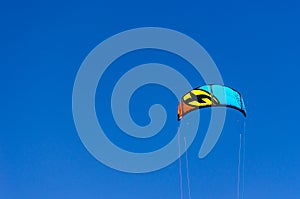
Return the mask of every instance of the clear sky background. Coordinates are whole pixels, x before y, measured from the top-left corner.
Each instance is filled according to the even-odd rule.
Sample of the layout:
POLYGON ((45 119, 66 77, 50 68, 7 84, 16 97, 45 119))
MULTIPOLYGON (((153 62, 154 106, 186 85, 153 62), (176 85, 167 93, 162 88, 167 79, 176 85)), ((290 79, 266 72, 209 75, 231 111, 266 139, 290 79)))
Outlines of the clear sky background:
MULTIPOLYGON (((299 118, 299 100, 300 10, 300 1, 157 1, 112 1, 108 2, 94 1, 33 1, 1 1, 0 12, 1 29, 0 46, 1 67, 0 80, 1 97, 0 124, 0 198, 6 199, 33 198, 98 198, 105 199, 128 198, 179 198, 179 161, 160 171, 141 175, 121 173, 105 166, 92 157, 85 148, 77 135, 72 116, 72 90, 76 74, 83 60, 92 49, 102 41, 113 35, 125 30, 140 27, 155 26, 173 29, 188 35, 200 43, 212 57, 221 72, 225 84, 235 88, 243 94, 248 111, 247 126, 245 170, 245 199, 300 199, 299 118)), ((236 185, 237 144, 236 140, 241 127, 243 117, 235 111, 228 111, 225 127, 220 140, 213 152, 205 160, 198 160, 197 153, 211 113, 204 109, 201 113, 201 125, 198 137, 189 150, 190 181, 192 198, 234 198, 236 185)), ((117 144, 133 151, 147 151, 161 147, 176 134, 177 123, 171 119, 165 131, 174 133, 162 133, 152 141, 142 143, 124 136, 114 124, 108 112, 107 117, 102 121, 117 144)), ((117 60, 112 67, 124 65, 128 67, 153 61, 170 65, 176 69, 188 64, 174 55, 157 51, 144 51, 131 53, 117 60)), ((136 92, 132 99, 132 114, 137 123, 147 125, 147 105, 160 100, 153 97, 146 98, 145 104, 140 103, 144 95, 142 89, 136 92)), ((144 88, 149 93, 155 92, 165 96, 161 101, 167 108, 168 114, 176 116, 177 100, 171 93, 160 87, 152 85, 144 88)), ((203 80, 188 69, 185 75, 195 87, 203 84, 203 80)), ((96 98, 99 115, 103 114, 101 107, 101 93, 110 90, 98 88, 96 98)), ((118 75, 108 70, 104 79, 114 82, 118 75)), ((187 199, 187 183, 184 178, 184 194, 187 199)), ((183 169, 187 163, 182 159, 183 169)))

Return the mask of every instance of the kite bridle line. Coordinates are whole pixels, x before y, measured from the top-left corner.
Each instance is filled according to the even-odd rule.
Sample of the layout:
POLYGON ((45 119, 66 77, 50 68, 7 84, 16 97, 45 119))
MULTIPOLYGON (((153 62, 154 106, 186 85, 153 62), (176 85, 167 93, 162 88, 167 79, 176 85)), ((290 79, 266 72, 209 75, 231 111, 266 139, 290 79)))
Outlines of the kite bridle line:
POLYGON ((183 192, 182 177, 182 166, 180 154, 181 153, 180 146, 180 130, 179 126, 177 131, 178 137, 178 152, 179 168, 179 172, 180 188, 180 199, 183 199, 183 192))
POLYGON ((186 156, 186 171, 187 179, 188 189, 189 199, 191 199, 191 193, 190 184, 189 169, 188 157, 188 153, 186 141, 186 137, 184 137, 185 150, 186 156))
POLYGON ((244 181, 245 163, 245 139, 246 137, 245 132, 246 124, 246 120, 244 120, 243 126, 241 131, 240 132, 240 138, 238 160, 238 174, 237 191, 237 199, 243 199, 244 197, 244 181))
MULTIPOLYGON (((183 185, 182 168, 182 164, 180 154, 181 150, 180 152, 180 131, 178 127, 178 151, 179 169, 180 187, 180 198, 183 199, 183 185)), ((186 137, 184 137, 184 144, 185 150, 186 156, 185 154, 186 166, 186 174, 188 190, 189 199, 191 199, 191 192, 190 183, 189 170, 188 153, 187 148, 186 137)))

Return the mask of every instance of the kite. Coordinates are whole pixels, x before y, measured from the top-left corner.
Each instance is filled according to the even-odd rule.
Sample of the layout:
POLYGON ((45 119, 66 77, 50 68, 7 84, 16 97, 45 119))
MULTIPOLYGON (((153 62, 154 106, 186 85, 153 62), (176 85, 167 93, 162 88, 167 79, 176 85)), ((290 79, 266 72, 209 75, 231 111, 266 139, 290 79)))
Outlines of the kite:
POLYGON ((221 107, 228 107, 233 108, 239 111, 246 117, 246 111, 244 102, 241 94, 237 91, 231 88, 226 86, 213 84, 209 84, 195 88, 187 93, 182 97, 178 106, 178 121, 180 121, 184 115, 194 110, 195 110, 207 107, 214 107, 212 106, 221 107))

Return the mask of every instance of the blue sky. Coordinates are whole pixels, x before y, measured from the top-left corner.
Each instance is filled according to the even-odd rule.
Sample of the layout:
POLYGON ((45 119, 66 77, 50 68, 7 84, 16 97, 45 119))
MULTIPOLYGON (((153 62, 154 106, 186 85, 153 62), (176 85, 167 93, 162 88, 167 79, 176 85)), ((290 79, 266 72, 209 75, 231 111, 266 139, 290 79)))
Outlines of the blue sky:
MULTIPOLYGON (((298 116, 299 108, 296 100, 300 97, 298 84, 300 43, 299 35, 300 3, 296 1, 185 1, 119 1, 102 2, 94 1, 25 1, 1 2, 0 10, 1 32, 0 42, 1 61, 0 86, 1 90, 0 133, 0 198, 103 198, 107 199, 124 198, 179 198, 179 186, 178 161, 161 171, 141 175, 121 173, 105 166, 92 157, 84 147, 77 134, 72 115, 72 90, 76 74, 82 62, 91 50, 102 41, 115 34, 128 29, 149 26, 165 27, 179 31, 191 37, 201 44, 211 56, 220 70, 225 84, 235 88, 243 94, 248 111, 247 126, 245 172, 245 199, 261 198, 266 199, 298 199, 300 195, 300 173, 298 116)), ((189 150, 189 161, 192 198, 219 198, 221 194, 233 199, 235 186, 235 169, 237 158, 233 154, 236 147, 236 135, 240 131, 242 116, 234 111, 228 111, 224 131, 220 141, 210 156, 201 161, 196 157, 203 134, 208 125, 209 110, 202 110, 201 115, 201 125, 198 137, 189 150)), ((164 52, 151 51, 133 53, 118 59, 113 67, 157 61, 179 68, 187 64, 182 60, 164 52)), ((160 134, 154 142, 141 143, 124 137, 107 117, 106 128, 114 129, 112 137, 121 146, 129 146, 130 150, 141 151, 159 147, 168 141, 173 135, 160 134)), ((177 101, 171 94, 159 87, 151 86, 144 88, 149 92, 165 93, 161 103, 168 104, 168 112, 176 114, 176 110, 169 107, 177 106, 177 101)), ((147 124, 149 118, 142 116, 148 106, 137 108, 133 106, 133 116, 139 124, 147 124)), ((187 75, 194 87, 203 84, 203 80, 191 73, 187 75)), ((143 91, 138 90, 133 97, 132 103, 138 103, 139 98, 143 98, 143 91)), ((171 121, 166 131, 176 130, 177 123, 171 121)), ((115 76, 108 71, 106 79, 114 81, 115 76)), ((100 101, 102 89, 98 89, 96 99, 100 101)), ((146 99, 148 104, 157 101, 154 97, 146 99)), ((183 193, 187 196, 186 180, 183 193)))

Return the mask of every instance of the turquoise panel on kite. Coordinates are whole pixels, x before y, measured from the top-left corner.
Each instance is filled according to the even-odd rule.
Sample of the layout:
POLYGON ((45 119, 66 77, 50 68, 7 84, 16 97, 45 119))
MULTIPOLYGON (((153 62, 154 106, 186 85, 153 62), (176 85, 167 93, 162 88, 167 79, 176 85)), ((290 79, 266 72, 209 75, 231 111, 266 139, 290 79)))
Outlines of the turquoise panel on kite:
POLYGON ((227 86, 210 84, 211 85, 206 85, 198 87, 192 90, 187 93, 181 98, 180 103, 178 107, 178 121, 186 114, 191 111, 202 108, 214 106, 224 106, 233 108, 239 110, 246 118, 246 111, 244 102, 240 93, 237 91, 227 86))

